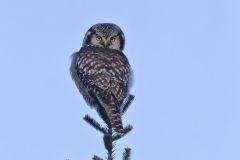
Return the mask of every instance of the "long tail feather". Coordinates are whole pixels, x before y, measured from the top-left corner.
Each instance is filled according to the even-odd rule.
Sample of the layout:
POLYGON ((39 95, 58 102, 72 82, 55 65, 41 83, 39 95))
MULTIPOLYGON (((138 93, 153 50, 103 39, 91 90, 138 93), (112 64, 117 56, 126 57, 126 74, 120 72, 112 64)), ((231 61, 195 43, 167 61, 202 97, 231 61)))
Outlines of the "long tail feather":
POLYGON ((110 120, 112 126, 115 131, 119 133, 124 133, 122 122, 120 114, 116 106, 112 105, 110 105, 105 108, 105 109, 110 120))
POLYGON ((121 117, 120 113, 117 107, 116 106, 115 102, 114 104, 113 102, 108 104, 108 105, 105 103, 103 101, 100 97, 97 96, 98 100, 101 105, 105 110, 110 121, 112 126, 115 131, 122 134, 123 133, 124 133, 121 117))

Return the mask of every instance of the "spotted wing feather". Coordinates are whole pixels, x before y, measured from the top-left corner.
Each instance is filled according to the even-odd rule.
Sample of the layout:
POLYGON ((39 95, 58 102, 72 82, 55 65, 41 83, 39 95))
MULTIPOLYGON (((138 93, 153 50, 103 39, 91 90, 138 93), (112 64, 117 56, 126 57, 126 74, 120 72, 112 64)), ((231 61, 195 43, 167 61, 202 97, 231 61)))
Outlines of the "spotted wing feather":
POLYGON ((131 75, 130 66, 128 61, 126 57, 122 52, 115 50, 106 49, 98 47, 88 46, 89 47, 84 47, 78 52, 73 55, 73 59, 71 69, 72 76, 79 90, 82 94, 87 103, 91 106, 98 107, 99 103, 104 107, 106 111, 110 121, 114 129, 118 132, 122 132, 123 130, 119 107, 128 93, 129 84, 129 80, 131 75))

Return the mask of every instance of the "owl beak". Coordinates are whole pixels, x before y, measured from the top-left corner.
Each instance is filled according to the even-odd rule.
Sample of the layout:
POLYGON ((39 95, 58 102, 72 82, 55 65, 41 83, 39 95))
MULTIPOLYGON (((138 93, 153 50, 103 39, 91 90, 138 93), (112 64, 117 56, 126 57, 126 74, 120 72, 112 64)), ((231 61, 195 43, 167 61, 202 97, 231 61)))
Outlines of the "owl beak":
POLYGON ((105 48, 107 48, 109 44, 107 40, 105 40, 104 43, 103 43, 105 48))

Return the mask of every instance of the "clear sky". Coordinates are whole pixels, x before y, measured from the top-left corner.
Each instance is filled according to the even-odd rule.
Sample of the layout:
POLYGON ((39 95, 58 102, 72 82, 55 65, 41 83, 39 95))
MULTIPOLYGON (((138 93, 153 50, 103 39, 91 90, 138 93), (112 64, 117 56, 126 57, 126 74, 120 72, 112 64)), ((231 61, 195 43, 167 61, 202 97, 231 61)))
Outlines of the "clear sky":
POLYGON ((132 160, 240 160, 240 154, 240 8, 240 0, 174 0, 164 1, 150 0, 146 1, 132 0, 111 1, 107 0, 51 0, 32 1, 28 0, 0 0, 0 7, 0 137, 0 160, 90 160, 94 154, 104 157, 105 153, 102 141, 102 135, 83 121, 82 117, 87 114, 98 118, 96 112, 88 107, 77 90, 69 74, 70 56, 73 52, 80 49, 84 35, 88 28, 96 23, 103 22, 117 23, 125 33, 126 41, 125 53, 128 57, 134 71, 134 85, 130 92, 137 97, 124 117, 124 124, 132 124, 135 128, 128 136, 120 140, 117 145, 116 160, 121 160, 123 148, 128 146, 132 148, 132 160))

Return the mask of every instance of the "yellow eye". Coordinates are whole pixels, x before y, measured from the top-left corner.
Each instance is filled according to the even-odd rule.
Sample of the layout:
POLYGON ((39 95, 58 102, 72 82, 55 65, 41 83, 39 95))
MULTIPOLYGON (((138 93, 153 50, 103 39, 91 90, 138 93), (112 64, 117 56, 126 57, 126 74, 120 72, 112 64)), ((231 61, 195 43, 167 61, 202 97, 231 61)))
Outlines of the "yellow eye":
POLYGON ((100 36, 96 36, 96 40, 98 41, 101 41, 102 39, 102 37, 100 36))
POLYGON ((112 43, 115 41, 116 37, 111 37, 110 40, 112 43))

